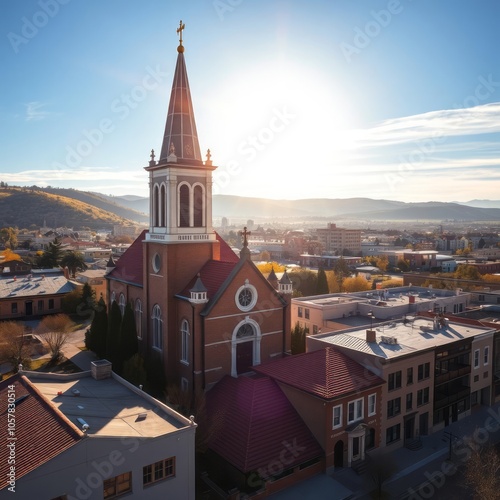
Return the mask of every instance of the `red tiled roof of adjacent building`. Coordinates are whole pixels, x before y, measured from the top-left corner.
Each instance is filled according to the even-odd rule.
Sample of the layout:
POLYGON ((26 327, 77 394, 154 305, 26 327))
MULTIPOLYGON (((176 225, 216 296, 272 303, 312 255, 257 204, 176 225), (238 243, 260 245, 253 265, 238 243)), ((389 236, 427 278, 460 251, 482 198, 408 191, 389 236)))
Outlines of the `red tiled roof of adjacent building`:
POLYGON ((227 375, 207 393, 207 408, 209 427, 209 447, 234 466, 244 473, 258 470, 262 476, 272 475, 271 464, 280 463, 286 458, 285 469, 313 459, 323 456, 323 451, 304 422, 276 383, 267 377, 247 377, 233 378, 227 375))
POLYGON ((116 266, 107 276, 115 280, 137 285, 143 286, 143 242, 146 236, 147 230, 143 230, 131 245, 116 262, 116 266))
POLYGON ((333 347, 326 348, 304 354, 300 354, 276 360, 263 365, 253 367, 254 370, 281 382, 324 399, 331 399, 376 386, 385 383, 383 379, 377 376, 361 365, 333 347))
POLYGON ((15 478, 18 480, 77 443, 84 436, 62 413, 51 405, 25 377, 16 375, 0 382, 0 398, 3 410, 0 416, 0 441, 2 445, 0 449, 0 491, 8 486, 8 473, 10 466, 8 462, 10 452, 9 443, 15 443, 15 478), (9 396, 16 401, 14 413, 8 413, 7 405, 10 401, 9 396), (9 426, 9 415, 14 416, 15 427, 9 426), (13 390, 8 389, 13 386, 13 390), (13 430, 13 434, 8 433, 13 430))

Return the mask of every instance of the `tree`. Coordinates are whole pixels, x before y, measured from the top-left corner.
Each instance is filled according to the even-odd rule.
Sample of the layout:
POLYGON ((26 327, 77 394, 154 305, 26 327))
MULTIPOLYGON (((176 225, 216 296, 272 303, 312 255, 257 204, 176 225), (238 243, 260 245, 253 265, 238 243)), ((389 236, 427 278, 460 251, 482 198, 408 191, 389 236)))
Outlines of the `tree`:
POLYGON ((123 361, 128 360, 138 352, 138 346, 136 326, 134 314, 133 310, 129 302, 127 302, 121 324, 120 334, 122 347, 123 361))
POLYGON ((6 262, 11 261, 22 261, 20 255, 14 252, 9 248, 6 248, 4 251, 0 252, 0 256, 2 256, 4 261, 6 262))
POLYGON ((68 340, 67 334, 74 325, 73 321, 65 314, 53 315, 45 316, 38 325, 37 330, 41 338, 44 340, 48 347, 51 355, 51 363, 56 363, 62 359, 63 355, 62 349, 68 340))
POLYGON ((19 364, 22 364, 24 368, 29 368, 31 363, 29 344, 25 336, 25 327, 24 323, 14 321, 0 322, 0 345, 2 346, 0 352, 2 352, 4 359, 12 364, 16 373, 17 373, 19 364))
POLYGON ((63 268, 68 267, 71 276, 75 277, 76 272, 79 270, 84 270, 88 268, 84 260, 83 254, 82 253, 70 250, 65 252, 60 261, 60 264, 63 268))
POLYGON ((310 331, 307 327, 303 327, 297 322, 291 333, 291 351, 293 355, 303 353, 306 351, 306 337, 310 331))
POLYGON ((289 273, 289 277, 293 284, 294 293, 296 293, 296 296, 308 296, 316 294, 317 278, 317 273, 303 269, 302 269, 298 271, 293 271, 289 273))
POLYGON ((122 318, 120 309, 116 301, 112 301, 108 319, 108 325, 106 340, 106 358, 112 362, 114 371, 120 374, 123 366, 123 354, 120 334, 122 318))
POLYGON ((500 482, 500 458, 494 447, 489 447, 482 450, 478 449, 474 450, 467 464, 465 472, 465 479, 467 484, 473 489, 476 496, 482 500, 495 500, 499 498, 500 482))
POLYGON ((0 241, 2 245, 6 248, 15 249, 18 243, 17 235, 18 231, 11 227, 5 227, 0 230, 0 241))
POLYGON ((482 278, 478 270, 475 266, 464 264, 460 264, 453 276, 458 279, 479 280, 482 278))
POLYGON ((95 297, 95 291, 87 282, 83 285, 81 297, 82 301, 82 305, 79 309, 79 313, 89 309, 94 309, 96 304, 95 297))
POLYGON ((94 352, 101 359, 106 357, 108 321, 106 305, 102 297, 101 297, 96 306, 93 319, 90 327, 85 334, 85 344, 86 348, 94 352))
POLYGON ((344 280, 343 285, 344 292, 354 292, 370 290, 371 286, 370 282, 363 276, 359 276, 353 277, 349 277, 344 280))
POLYGON ((397 267, 403 272, 408 272, 410 269, 410 263, 408 260, 401 258, 400 258, 397 263, 397 267))
POLYGON ((327 278, 325 271, 322 267, 318 270, 317 279, 316 290, 316 294, 320 295, 327 294, 329 293, 329 289, 328 285, 327 278))
POLYGON ((53 268, 58 266, 62 258, 63 252, 61 247, 62 245, 59 239, 55 237, 54 241, 49 244, 49 248, 40 255, 37 260, 37 265, 42 268, 53 268))

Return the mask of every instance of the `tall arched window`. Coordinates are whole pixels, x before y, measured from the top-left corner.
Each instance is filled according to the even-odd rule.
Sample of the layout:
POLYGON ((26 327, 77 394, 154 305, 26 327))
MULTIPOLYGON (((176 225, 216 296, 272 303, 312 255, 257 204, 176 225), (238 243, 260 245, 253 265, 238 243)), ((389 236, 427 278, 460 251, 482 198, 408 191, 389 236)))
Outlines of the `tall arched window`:
POLYGON ((166 226, 166 191, 165 186, 163 183, 160 190, 160 212, 159 216, 160 220, 159 222, 159 226, 164 227, 166 226))
POLYGON ((183 320, 181 324, 181 362, 189 364, 189 338, 190 334, 189 329, 189 324, 187 320, 183 320))
POLYGON ((155 185, 153 189, 153 226, 158 226, 159 222, 159 190, 158 185, 155 185))
POLYGON ((204 203, 203 188, 199 185, 195 185, 193 193, 193 210, 194 214, 193 223, 194 227, 204 227, 204 203))
POLYGON ((124 315, 125 307, 126 303, 124 294, 122 293, 120 293, 119 300, 119 307, 121 312, 122 318, 124 315))
POLYGON ((185 184, 180 187, 179 192, 179 227, 189 227, 190 223, 189 218, 190 220, 190 190, 188 185, 185 184))
POLYGON ((247 317, 237 325, 233 331, 232 338, 232 353, 231 376, 236 377, 240 374, 250 372, 252 367, 260 364, 260 354, 261 332, 259 324, 255 321, 247 317))
POLYGON ((136 333, 138 338, 142 340, 142 304, 140 300, 141 299, 137 299, 135 305, 135 313, 136 333))
POLYGON ((153 308, 152 317, 152 330, 153 334, 152 343, 153 348, 161 350, 163 347, 163 322, 161 314, 161 308, 156 304, 153 308))
POLYGON ((113 304, 111 303, 115 302, 116 298, 116 294, 114 290, 111 295, 111 299, 110 303, 113 304))

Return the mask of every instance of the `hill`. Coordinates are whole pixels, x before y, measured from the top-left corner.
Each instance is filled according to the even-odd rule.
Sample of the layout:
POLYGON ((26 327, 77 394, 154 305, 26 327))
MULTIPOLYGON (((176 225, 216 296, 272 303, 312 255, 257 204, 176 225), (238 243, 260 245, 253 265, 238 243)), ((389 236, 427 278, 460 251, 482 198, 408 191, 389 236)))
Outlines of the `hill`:
MULTIPOLYGON (((132 221, 88 203, 79 200, 75 197, 64 196, 60 193, 64 190, 56 190, 58 194, 54 194, 35 188, 8 187, 0 189, 0 227, 16 226, 20 228, 28 228, 32 225, 41 226, 45 223, 50 226, 65 226, 79 229, 86 227, 93 229, 107 228, 111 229, 114 224, 126 224, 132 221)), ((73 190, 66 190, 80 196, 81 192, 73 190)))

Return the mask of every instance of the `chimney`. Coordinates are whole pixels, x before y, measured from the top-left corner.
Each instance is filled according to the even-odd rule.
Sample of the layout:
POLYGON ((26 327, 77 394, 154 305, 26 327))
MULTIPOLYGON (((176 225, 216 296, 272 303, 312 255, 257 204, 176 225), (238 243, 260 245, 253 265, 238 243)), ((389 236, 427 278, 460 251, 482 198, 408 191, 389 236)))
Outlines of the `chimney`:
POLYGON ((372 342, 376 342, 376 331, 372 329, 368 329, 367 331, 366 329, 366 341, 371 343, 372 342))
POLYGON ((91 373, 92 377, 96 380, 100 380, 111 377, 112 367, 112 363, 105 359, 91 362, 91 373))
POLYGON ((409 295, 409 304, 414 304, 415 302, 415 296, 413 295, 409 295))

